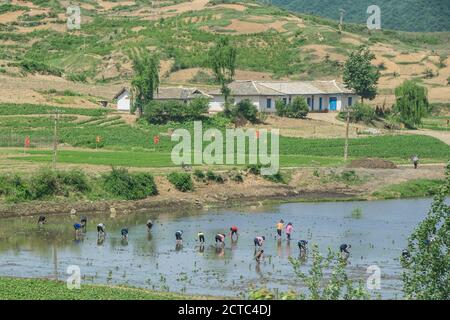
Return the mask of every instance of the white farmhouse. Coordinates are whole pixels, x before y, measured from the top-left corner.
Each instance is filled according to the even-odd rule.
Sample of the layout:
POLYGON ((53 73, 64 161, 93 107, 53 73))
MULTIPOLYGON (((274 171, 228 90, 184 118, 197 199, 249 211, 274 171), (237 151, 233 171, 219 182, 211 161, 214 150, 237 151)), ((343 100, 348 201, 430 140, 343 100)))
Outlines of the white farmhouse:
MULTIPOLYGON (((158 100, 162 101, 166 100, 178 101, 184 103, 189 103, 196 98, 201 97, 212 99, 212 97, 201 90, 196 88, 178 87, 160 87, 154 95, 154 100, 158 100)), ((131 107, 131 94, 130 90, 126 88, 122 88, 114 97, 117 102, 117 111, 125 111, 129 112, 131 107)))
POLYGON ((118 101, 117 102, 117 110, 120 111, 128 111, 129 113, 131 106, 131 93, 127 88, 123 88, 114 96, 114 100, 118 101))
MULTIPOLYGON (((326 111, 338 111, 357 102, 358 96, 334 80, 330 81, 265 81, 243 80, 236 80, 228 85, 231 90, 231 98, 238 104, 241 100, 250 99, 260 112, 276 112, 275 105, 276 100, 280 100, 285 103, 289 103, 297 96, 303 96, 306 100, 311 111, 323 112, 326 111)), ((208 93, 214 97, 210 103, 210 112, 223 111, 224 99, 219 89, 208 93)))

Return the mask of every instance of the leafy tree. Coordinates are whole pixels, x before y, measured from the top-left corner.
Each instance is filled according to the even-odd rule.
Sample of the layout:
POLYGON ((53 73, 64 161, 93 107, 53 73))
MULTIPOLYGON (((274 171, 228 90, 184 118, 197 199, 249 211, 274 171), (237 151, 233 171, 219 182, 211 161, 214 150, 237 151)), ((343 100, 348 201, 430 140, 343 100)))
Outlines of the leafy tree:
POLYGON ((148 54, 139 59, 138 58, 134 60, 133 68, 135 73, 131 82, 133 94, 133 102, 131 112, 138 111, 139 115, 142 115, 143 107, 151 101, 153 100, 154 92, 158 90, 159 84, 159 60, 157 56, 152 56, 148 54))
POLYGON ((208 113, 209 107, 209 99, 205 97, 197 97, 187 104, 186 103, 185 110, 185 117, 190 120, 198 120, 202 118, 204 114, 208 113))
MULTIPOLYGON (((362 45, 357 50, 352 52, 344 65, 343 80, 346 87, 352 90, 361 97, 361 104, 364 104, 364 99, 366 98, 372 100, 376 97, 377 89, 377 85, 380 75, 378 68, 372 65, 371 62, 376 56, 371 52, 367 46, 362 45)), ((350 117, 350 107, 347 107, 346 128, 346 134, 344 150, 344 160, 347 160, 348 156, 348 141, 350 117)))
POLYGON ((181 122, 203 119, 204 115, 208 110, 208 99, 204 98, 196 98, 189 103, 185 103, 175 100, 159 101, 153 100, 144 106, 143 115, 148 122, 154 124, 165 124, 170 121, 181 122))
POLYGON ((450 207, 445 203, 446 198, 450 191, 450 161, 446 168, 446 179, 435 197, 426 218, 420 223, 409 237, 407 249, 409 253, 410 257, 401 257, 401 262, 404 269, 403 274, 403 290, 406 298, 410 299, 433 300, 446 300, 450 299, 450 255, 449 251, 450 239, 450 207))
POLYGON ((395 111, 399 114, 400 121, 409 127, 414 127, 421 124, 421 120, 427 113, 429 109, 429 103, 427 97, 428 93, 426 88, 417 84, 416 82, 408 80, 407 79, 404 83, 395 89, 396 102, 394 107, 395 111))
POLYGON ((248 99, 243 99, 245 100, 242 100, 238 103, 232 106, 230 110, 231 117, 235 123, 239 123, 248 121, 253 124, 259 122, 258 113, 258 111, 255 105, 248 99))
POLYGON ((380 75, 378 68, 372 65, 371 62, 376 56, 371 52, 367 46, 360 46, 357 50, 351 53, 344 66, 343 80, 346 87, 355 91, 355 93, 361 96, 361 102, 363 103, 365 99, 373 100, 375 98, 377 91, 377 85, 380 75))
POLYGON ((235 47, 230 44, 228 37, 219 37, 214 46, 210 49, 209 54, 209 62, 210 64, 217 82, 221 85, 221 92, 224 97, 226 107, 229 103, 228 99, 231 93, 231 91, 227 85, 233 81, 235 74, 236 62, 236 58, 237 52, 235 47))

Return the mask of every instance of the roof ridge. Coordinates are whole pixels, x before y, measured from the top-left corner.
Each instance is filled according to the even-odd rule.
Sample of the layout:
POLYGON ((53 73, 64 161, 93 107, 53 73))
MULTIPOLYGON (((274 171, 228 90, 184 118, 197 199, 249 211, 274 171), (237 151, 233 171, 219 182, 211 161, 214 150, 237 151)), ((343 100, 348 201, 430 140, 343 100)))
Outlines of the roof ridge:
POLYGON ((286 93, 276 89, 269 87, 266 85, 259 83, 259 81, 255 81, 257 84, 262 86, 266 88, 277 92, 282 94, 286 94, 286 93))
POLYGON ((253 86, 257 92, 258 94, 262 94, 261 93, 257 87, 254 80, 251 80, 251 82, 253 86))

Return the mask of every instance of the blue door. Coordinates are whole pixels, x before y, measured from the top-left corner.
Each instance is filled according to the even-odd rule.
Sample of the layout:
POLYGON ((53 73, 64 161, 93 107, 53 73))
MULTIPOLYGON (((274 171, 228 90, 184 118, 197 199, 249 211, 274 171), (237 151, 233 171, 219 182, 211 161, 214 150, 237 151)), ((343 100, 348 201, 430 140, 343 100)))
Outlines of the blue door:
POLYGON ((335 97, 330 97, 329 100, 329 110, 332 111, 336 111, 337 102, 337 98, 335 97))

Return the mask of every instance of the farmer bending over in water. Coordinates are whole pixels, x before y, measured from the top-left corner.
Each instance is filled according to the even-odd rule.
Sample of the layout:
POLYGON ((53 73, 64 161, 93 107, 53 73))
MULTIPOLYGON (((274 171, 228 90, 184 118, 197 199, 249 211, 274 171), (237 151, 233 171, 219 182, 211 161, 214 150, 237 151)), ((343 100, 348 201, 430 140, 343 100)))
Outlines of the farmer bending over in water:
POLYGON ((81 224, 80 223, 76 223, 73 225, 75 232, 75 233, 76 238, 79 234, 82 228, 81 224))
POLYGON ((197 236, 198 238, 198 242, 199 240, 200 244, 204 244, 205 243, 205 239, 204 234, 203 232, 198 232, 197 236))
POLYGON ((46 217, 42 215, 40 216, 39 216, 38 220, 38 224, 41 225, 45 224, 46 222, 46 217))
POLYGON ((258 251, 255 256, 255 259, 258 264, 261 262, 264 257, 264 250, 258 250, 258 251))
POLYGON ((178 232, 177 230, 175 234, 176 240, 176 245, 181 245, 182 243, 182 238, 183 232, 182 230, 178 230, 178 232))
POLYGON ((86 216, 82 216, 80 220, 80 223, 83 229, 86 228, 87 224, 87 218, 86 216))
POLYGON ((105 236, 106 232, 105 233, 106 228, 104 224, 103 223, 99 223, 97 226, 98 237, 100 237, 105 236))
POLYGON ((235 235, 237 240, 238 236, 238 230, 237 226, 233 225, 230 229, 230 237, 233 241, 233 236, 235 235))
POLYGON ((300 254, 301 256, 305 256, 307 251, 307 247, 308 241, 304 240, 300 240, 298 243, 298 246, 300 250, 300 254))
POLYGON ((349 257, 350 253, 349 248, 350 250, 351 246, 350 244, 341 244, 340 249, 341 257, 345 260, 347 260, 349 257))
POLYGON ((121 231, 121 239, 124 240, 128 240, 128 228, 123 228, 121 231))
POLYGON ((146 224, 148 232, 150 232, 153 226, 153 224, 152 220, 149 219, 146 224))
POLYGON ((265 240, 265 236, 258 236, 254 238, 254 243, 255 247, 261 247, 263 244, 265 240))
POLYGON ((216 235, 215 238, 216 245, 218 245, 218 244, 222 246, 225 246, 225 242, 224 242, 226 235, 224 234, 220 234, 220 233, 216 235))

